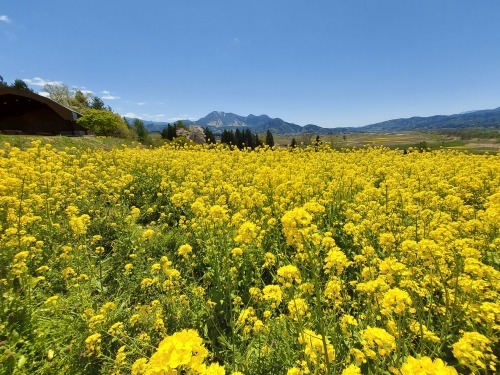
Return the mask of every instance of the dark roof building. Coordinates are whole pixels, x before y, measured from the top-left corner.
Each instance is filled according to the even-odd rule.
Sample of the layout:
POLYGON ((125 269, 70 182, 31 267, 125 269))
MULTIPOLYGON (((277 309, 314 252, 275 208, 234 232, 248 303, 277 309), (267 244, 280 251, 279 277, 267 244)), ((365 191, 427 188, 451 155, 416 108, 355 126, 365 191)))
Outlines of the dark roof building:
POLYGON ((0 132, 4 133, 19 134, 61 135, 85 135, 87 130, 75 122, 82 115, 45 97, 29 91, 15 89, 10 87, 5 88, 0 88, 0 132))

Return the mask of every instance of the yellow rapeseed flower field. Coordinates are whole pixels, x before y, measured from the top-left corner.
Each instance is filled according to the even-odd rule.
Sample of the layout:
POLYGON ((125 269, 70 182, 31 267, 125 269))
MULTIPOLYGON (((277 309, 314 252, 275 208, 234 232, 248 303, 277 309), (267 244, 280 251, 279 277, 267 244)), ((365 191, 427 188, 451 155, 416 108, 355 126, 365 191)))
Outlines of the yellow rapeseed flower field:
POLYGON ((472 155, 455 151, 411 152, 407 154, 383 148, 335 151, 329 148, 233 150, 220 146, 201 147, 117 148, 108 151, 70 148, 59 150, 36 141, 24 151, 6 144, 0 152, 0 374, 367 374, 494 374, 500 370, 497 357, 500 350, 500 158, 494 155, 472 155))

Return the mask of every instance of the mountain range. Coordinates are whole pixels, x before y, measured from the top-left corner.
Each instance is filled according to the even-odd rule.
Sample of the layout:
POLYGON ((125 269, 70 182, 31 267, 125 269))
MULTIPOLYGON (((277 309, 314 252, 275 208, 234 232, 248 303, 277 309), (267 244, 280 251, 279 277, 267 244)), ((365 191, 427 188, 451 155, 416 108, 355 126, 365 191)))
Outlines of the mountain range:
MULTIPOLYGON (((326 134, 362 132, 395 132, 413 130, 428 130, 474 128, 489 128, 500 129, 500 107, 495 109, 472 111, 450 115, 439 115, 427 117, 416 117, 395 119, 359 127, 348 127, 326 128, 311 124, 303 126, 287 122, 279 118, 272 118, 264 114, 259 116, 253 115, 243 116, 227 112, 214 111, 196 121, 182 120, 185 125, 193 124, 208 128, 217 134, 225 130, 250 128, 253 133, 265 133, 268 129, 275 134, 299 134, 303 133, 326 134)), ((166 122, 143 121, 149 132, 160 131, 167 126, 166 122)), ((130 123, 133 119, 127 119, 130 123)))

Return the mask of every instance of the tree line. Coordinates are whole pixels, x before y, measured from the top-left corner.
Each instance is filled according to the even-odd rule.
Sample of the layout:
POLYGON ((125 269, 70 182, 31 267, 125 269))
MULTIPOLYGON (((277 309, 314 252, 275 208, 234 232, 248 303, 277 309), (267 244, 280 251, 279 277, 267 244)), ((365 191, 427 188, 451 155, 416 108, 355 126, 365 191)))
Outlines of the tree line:
POLYGON ((237 129, 233 132, 233 130, 223 130, 221 134, 221 143, 229 145, 233 145, 240 149, 247 148, 256 149, 254 148, 264 145, 257 134, 252 133, 250 129, 247 128, 243 130, 237 129))
MULTIPOLYGON (((236 130, 223 130, 220 135, 220 143, 235 147, 239 149, 247 148, 254 149, 265 144, 270 147, 274 147, 274 139, 271 131, 267 129, 265 142, 262 142, 258 134, 252 133, 250 129, 241 130, 237 128, 236 130)), ((162 130, 161 135, 163 139, 171 141, 178 137, 183 136, 197 143, 217 144, 215 133, 207 127, 203 129, 197 126, 192 125, 188 127, 181 122, 183 121, 178 121, 172 124, 169 124, 162 130), (202 131, 204 135, 197 137, 202 141, 196 141, 192 134, 197 127, 201 133, 202 131)))

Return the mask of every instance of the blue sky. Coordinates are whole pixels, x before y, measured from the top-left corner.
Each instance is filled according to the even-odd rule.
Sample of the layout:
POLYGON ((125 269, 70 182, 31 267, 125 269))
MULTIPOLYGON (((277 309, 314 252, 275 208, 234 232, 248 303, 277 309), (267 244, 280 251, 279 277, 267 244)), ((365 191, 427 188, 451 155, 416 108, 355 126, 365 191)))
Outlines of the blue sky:
POLYGON ((470 110, 500 107, 500 0, 246 0, 119 0, 15 0, 0 3, 0 74, 8 83, 17 78, 24 79, 37 91, 41 91, 45 82, 63 82, 69 86, 90 91, 99 96, 118 113, 150 120, 171 121, 181 118, 197 119, 215 110, 241 114, 264 114, 302 125, 310 123, 326 127, 359 126, 394 118, 457 113, 470 110))

